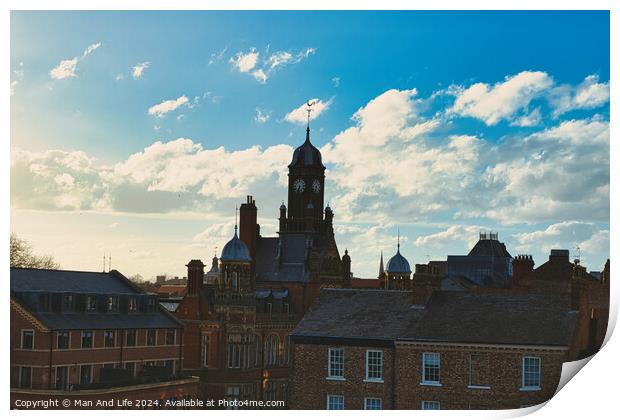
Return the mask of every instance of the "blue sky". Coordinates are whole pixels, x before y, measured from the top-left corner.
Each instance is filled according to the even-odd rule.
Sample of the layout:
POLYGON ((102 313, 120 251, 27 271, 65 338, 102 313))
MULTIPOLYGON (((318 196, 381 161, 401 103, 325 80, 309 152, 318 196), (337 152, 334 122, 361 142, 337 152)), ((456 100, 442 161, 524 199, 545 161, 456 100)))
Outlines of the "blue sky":
POLYGON ((397 225, 404 235, 403 252, 415 263, 467 251, 481 229, 497 230, 512 254, 532 253, 538 265, 545 261, 549 247, 579 248, 590 269, 599 269, 609 253, 609 13, 603 12, 13 12, 11 16, 11 62, 12 230, 30 240, 40 252, 53 253, 65 268, 99 269, 102 253, 112 253, 116 267, 129 274, 183 273, 183 263, 192 258, 206 259, 229 238, 235 206, 248 193, 256 197, 265 234, 274 232, 277 207, 286 196, 285 173, 291 150, 303 141, 304 125, 295 110, 311 98, 319 101, 311 126, 313 142, 321 148, 329 170, 326 195, 335 211, 339 246, 351 250, 355 275, 373 276, 380 249, 391 256, 397 225))

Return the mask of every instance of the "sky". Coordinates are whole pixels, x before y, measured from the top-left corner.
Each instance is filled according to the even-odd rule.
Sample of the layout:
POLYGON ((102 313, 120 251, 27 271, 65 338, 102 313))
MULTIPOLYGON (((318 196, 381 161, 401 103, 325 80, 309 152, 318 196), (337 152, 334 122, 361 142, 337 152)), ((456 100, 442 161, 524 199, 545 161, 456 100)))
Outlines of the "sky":
POLYGON ((610 140, 609 127, 609 12, 598 12, 237 12, 15 12, 11 12, 11 231, 31 242, 36 253, 53 255, 64 269, 101 271, 103 254, 112 256, 112 266, 129 276, 184 275, 187 261, 198 258, 206 262, 232 237, 236 207, 251 195, 255 196, 263 236, 275 235, 279 206, 287 194, 287 167, 295 147, 303 143, 306 123, 305 102, 316 101, 310 122, 312 142, 320 149, 327 169, 325 198, 335 213, 334 223, 339 252, 349 249, 354 276, 376 277, 382 250, 386 259, 395 253, 398 229, 402 252, 412 265, 468 253, 481 232, 496 231, 512 255, 532 254, 537 266, 547 261, 550 248, 566 248, 590 270, 600 271, 609 255, 610 140))

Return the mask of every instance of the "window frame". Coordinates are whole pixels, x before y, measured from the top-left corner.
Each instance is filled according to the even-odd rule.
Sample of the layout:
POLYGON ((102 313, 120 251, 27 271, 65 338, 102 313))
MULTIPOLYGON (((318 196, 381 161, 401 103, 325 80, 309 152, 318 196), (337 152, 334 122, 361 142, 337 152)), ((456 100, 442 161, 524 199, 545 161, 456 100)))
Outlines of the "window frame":
POLYGON ((364 382, 377 382, 381 383, 384 382, 383 373, 383 350, 372 349, 368 349, 365 353, 365 377, 364 382), (369 365, 370 357, 370 353, 377 353, 380 357, 379 371, 380 377, 370 377, 369 374, 370 368, 369 370, 370 364, 369 365))
POLYGON ((31 366, 20 366, 19 369, 19 388, 32 389, 32 385, 33 369, 31 366), (22 380, 24 376, 23 373, 24 369, 29 369, 28 382, 29 382, 27 386, 24 386, 23 382, 22 380))
POLYGON ((328 350, 328 368, 327 375, 326 379, 333 380, 345 380, 345 352, 343 347, 329 347, 328 350), (341 352, 341 371, 342 375, 332 375, 332 352, 337 352, 337 351, 341 352))
POLYGON ((93 382, 93 365, 91 364, 82 364, 84 365, 80 365, 79 378, 79 385, 82 386, 87 385, 91 385, 93 382), (82 382, 83 376, 83 370, 86 368, 90 369, 89 370, 88 377, 89 381, 88 383, 84 383, 82 382))
POLYGON ((156 329, 150 328, 152 329, 147 329, 146 334, 146 345, 149 346, 157 346, 158 330, 156 329), (153 340, 152 344, 148 341, 150 341, 149 338, 151 332, 154 332, 153 340))
POLYGON ((90 348, 94 348, 94 331, 92 330, 82 330, 81 333, 81 348, 84 349, 90 348), (90 333, 90 345, 88 346, 84 346, 84 338, 85 340, 86 333, 90 333))
POLYGON ((137 347, 138 341, 138 330, 134 329, 130 329, 125 331, 125 346, 128 347, 137 347), (130 344, 129 340, 130 336, 133 337, 132 343, 130 344))
POLYGON ((71 334, 70 330, 58 330, 56 333, 56 349, 59 350, 66 350, 71 348, 71 334), (66 347, 61 347, 60 344, 61 333, 66 333, 67 337, 66 342, 66 347))
POLYGON ((437 352, 422 352, 422 376, 421 385, 437 386, 441 386, 441 354, 437 352), (427 379, 426 374, 426 360, 428 355, 429 359, 432 356, 437 356, 437 360, 438 362, 436 367, 437 369, 437 375, 438 379, 436 381, 427 379))
POLYGON ((542 361, 541 357, 535 356, 522 356, 521 373, 521 386, 520 391, 537 391, 541 390, 542 368, 542 361), (537 372, 538 385, 526 385, 525 379, 526 373, 526 360, 537 360, 537 372))
POLYGON ((383 409, 382 402, 382 398, 378 397, 365 397, 364 400, 364 410, 381 410, 383 409), (371 401, 378 402, 378 408, 369 408, 369 402, 371 401))
POLYGON ((326 403, 326 409, 329 410, 344 410, 345 408, 345 400, 344 395, 332 394, 327 394, 326 403), (342 408, 329 408, 331 407, 330 402, 331 398, 338 398, 341 400, 341 404, 342 408))
POLYGON ((176 345, 177 343, 177 330, 173 329, 167 329, 166 331, 165 344, 168 345, 176 345), (171 331, 173 335, 173 339, 171 343, 169 340, 169 337, 171 333, 171 331))
POLYGON ((421 410, 441 410, 441 405, 439 401, 436 401, 424 400, 422 401, 421 402, 421 410), (436 408, 428 408, 428 405, 435 405, 436 403, 436 408))
POLYGON ((20 349, 23 350, 34 350, 35 348, 35 334, 34 329, 21 329, 20 336, 20 349), (25 333, 31 333, 31 343, 30 347, 24 347, 24 339, 25 333))
POLYGON ((115 330, 104 330, 104 347, 107 348, 112 348, 116 347, 116 341, 117 335, 115 330), (108 343, 108 333, 112 333, 112 345, 109 346, 108 343))
POLYGON ((469 381, 468 388, 473 389, 482 389, 486 390, 491 389, 490 382, 491 377, 490 374, 490 355, 487 353, 469 353, 469 381), (487 379, 489 379, 489 383, 485 384, 479 383, 481 384, 476 384, 472 382, 472 362, 473 356, 477 356, 486 357, 487 367, 487 379))

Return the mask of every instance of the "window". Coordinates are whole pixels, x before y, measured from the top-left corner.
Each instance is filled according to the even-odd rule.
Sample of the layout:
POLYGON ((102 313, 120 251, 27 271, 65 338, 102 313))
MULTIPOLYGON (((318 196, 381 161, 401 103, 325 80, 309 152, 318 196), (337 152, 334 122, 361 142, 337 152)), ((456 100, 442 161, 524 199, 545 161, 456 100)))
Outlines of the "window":
POLYGON ((125 370, 128 370, 133 378, 135 375, 135 362, 126 362, 125 365, 125 370))
POLYGON ((90 385, 92 380, 92 365, 84 365, 80 366, 80 385, 90 385))
POLYGON ((328 395, 327 398, 327 409, 330 410, 344 410, 344 396, 340 395, 328 395))
POLYGON ((58 331, 57 334, 57 349, 68 349, 69 347, 69 331, 58 331))
POLYGON ((344 378, 344 348, 330 348, 328 351, 328 378, 344 378))
POLYGON ((132 347, 136 346, 137 338, 137 330, 128 330, 126 333, 126 346, 128 347, 132 347))
MULTIPOLYGON (((240 398, 240 387, 238 386, 228 386, 226 390, 226 398, 229 402, 238 401, 240 398)), ((235 410, 238 409, 238 405, 229 405, 227 409, 231 409, 235 410)))
POLYGON ((174 360, 165 360, 164 362, 164 366, 167 370, 169 374, 173 374, 174 372, 174 360))
POLYGON ((107 347, 115 347, 115 331, 111 330, 109 330, 104 332, 104 346, 107 347))
POLYGON ((74 296, 71 294, 63 294, 62 299, 62 311, 65 312, 72 312, 74 309, 74 296))
POLYGON ((20 378, 19 387, 22 388, 31 388, 32 371, 31 367, 20 367, 20 378))
POLYGON ((34 341, 34 330, 22 330, 21 333, 21 349, 33 349, 34 341))
POLYGON ((108 296, 106 304, 106 308, 108 312, 118 312, 119 308, 119 300, 118 296, 108 296))
POLYGON ((288 314, 290 313, 290 304, 288 303, 283 303, 283 313, 288 314))
POLYGON ((440 353, 423 353, 423 373, 422 384, 440 384, 440 353))
POLYGON ((138 310, 137 299, 136 297, 130 297, 128 303, 128 311, 131 312, 135 312, 138 310))
POLYGON ((228 368, 249 368, 259 366, 260 358, 260 339, 257 339, 258 336, 254 334, 230 334, 228 337, 228 368))
POLYGON ((148 298, 147 309, 148 312, 155 312, 157 305, 158 300, 157 297, 153 296, 152 296, 148 298))
POLYGON ((270 335, 267 340, 266 345, 266 366, 274 366, 278 364, 279 341, 279 337, 276 335, 270 335))
POLYGON ((166 331, 166 345, 174 345, 176 342, 176 330, 171 329, 166 331))
POLYGON ((469 386, 476 388, 489 388, 490 379, 489 368, 489 354, 470 354, 470 377, 469 386))
POLYGON ((39 309, 41 312, 45 312, 50 310, 50 295, 47 293, 43 293, 39 295, 39 309))
POLYGON ((202 337, 202 344, 201 348, 202 354, 202 366, 204 367, 208 367, 209 365, 210 339, 210 335, 208 334, 203 334, 202 337))
POLYGON ((380 350, 366 350, 366 380, 373 381, 382 381, 382 358, 383 352, 380 350))
POLYGON ((536 390, 540 389, 541 361, 540 357, 523 357, 522 380, 522 390, 536 390))
POLYGON ((232 275, 232 280, 231 285, 233 290, 236 291, 238 290, 238 277, 237 272, 233 272, 232 275))
POLYGON ((97 297, 95 296, 87 296, 86 301, 86 310, 89 311, 96 311, 97 309, 97 297))
POLYGON ((84 348, 92 348, 93 346, 93 332, 91 331, 82 331, 81 343, 81 347, 84 348))
POLYGON ((381 398, 365 398, 364 401, 364 410, 381 410, 382 408, 382 402, 381 398))
POLYGON ((277 400, 277 382, 272 381, 268 381, 267 388, 265 396, 265 400, 268 401, 273 401, 277 400))
POLYGON ((106 363, 105 365, 104 363, 102 367, 105 369, 113 369, 115 368, 115 364, 113 363, 106 363))
POLYGON ((154 329, 150 329, 148 330, 147 331, 147 345, 150 346, 154 346, 156 345, 156 341, 157 331, 154 329))
POLYGON ((63 366, 61 367, 57 367, 56 370, 56 390, 67 390, 69 385, 68 380, 68 368, 67 366, 63 366))
POLYGON ((440 410, 440 402, 436 401, 422 401, 422 410, 440 410))

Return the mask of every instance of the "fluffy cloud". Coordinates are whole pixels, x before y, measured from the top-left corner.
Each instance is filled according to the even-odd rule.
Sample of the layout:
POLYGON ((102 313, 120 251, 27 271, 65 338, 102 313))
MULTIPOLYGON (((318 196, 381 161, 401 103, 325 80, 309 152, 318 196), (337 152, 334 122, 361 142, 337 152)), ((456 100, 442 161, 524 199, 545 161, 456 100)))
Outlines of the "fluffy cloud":
POLYGON ((166 100, 156 105, 149 107, 148 114, 158 117, 162 117, 169 112, 176 110, 179 107, 188 103, 188 98, 184 95, 176 99, 166 100))
MULTIPOLYGON (((298 107, 286 114, 284 118, 288 122, 300 124, 305 124, 308 120, 308 111, 307 113, 308 106, 306 102, 298 107)), ((323 113, 328 110, 332 103, 334 99, 330 99, 326 101, 316 98, 307 101, 313 104, 311 107, 310 120, 313 120, 317 118, 323 113)))
POLYGON ((526 108, 532 100, 553 85, 553 81, 545 72, 535 71, 524 71, 508 78, 504 81, 491 86, 485 83, 477 83, 467 88, 456 89, 456 99, 449 113, 476 118, 482 120, 488 125, 494 125, 504 119, 510 119, 519 111, 526 108))
POLYGON ((599 107, 607 103, 610 97, 610 89, 609 82, 603 83, 599 83, 599 77, 596 75, 589 75, 578 85, 574 87, 567 85, 558 86, 550 92, 550 104, 554 107, 553 116, 557 117, 572 110, 579 109, 591 109, 599 107))
POLYGON ((256 65, 259 59, 260 54, 255 48, 251 48, 248 52, 239 52, 229 59, 229 61, 235 69, 236 69, 240 72, 245 73, 250 72, 256 65))
POLYGON ((238 52, 229 59, 229 63, 238 71, 242 73, 249 73, 258 83, 265 84, 270 77, 279 69, 288 65, 296 64, 307 58, 315 52, 316 48, 307 48, 299 52, 287 51, 279 51, 269 54, 264 60, 260 60, 260 53, 253 47, 246 52, 238 52))
POLYGON ((418 236, 414 242, 416 246, 426 249, 429 248, 442 249, 454 243, 455 241, 464 242, 470 250, 474 246, 478 239, 480 232, 486 232, 491 230, 488 228, 477 226, 464 226, 456 225, 449 227, 445 230, 427 235, 423 236, 418 236))
POLYGON ((50 76, 54 79, 60 80, 71 77, 76 77, 76 73, 75 73, 78 61, 77 56, 71 59, 63 60, 54 68, 49 72, 50 76))
POLYGON ((52 79, 60 80, 73 77, 77 77, 76 71, 78 62, 80 61, 89 55, 94 51, 101 46, 101 42, 97 42, 88 46, 84 51, 80 58, 76 57, 69 59, 61 60, 59 64, 48 73, 52 79))
POLYGON ((135 65, 132 69, 132 77, 135 79, 139 79, 143 74, 144 70, 150 66, 150 62, 142 62, 144 63, 139 63, 135 65))

